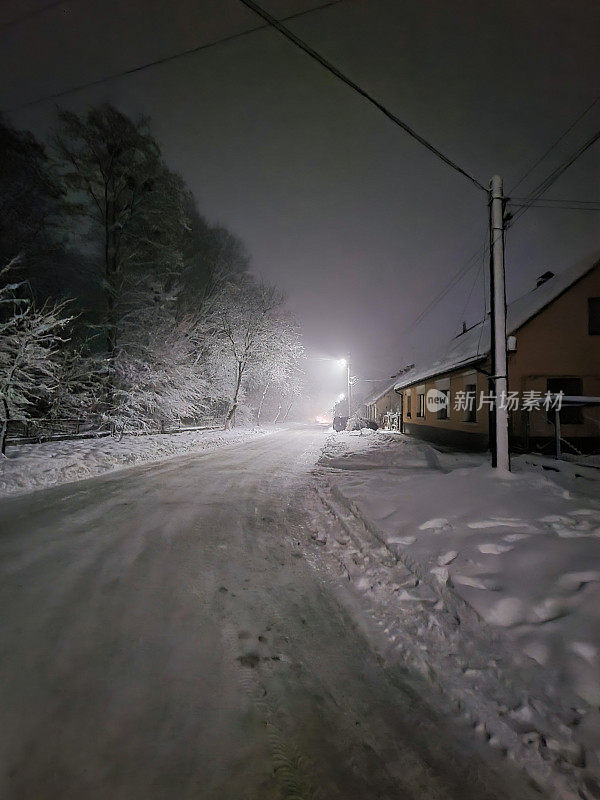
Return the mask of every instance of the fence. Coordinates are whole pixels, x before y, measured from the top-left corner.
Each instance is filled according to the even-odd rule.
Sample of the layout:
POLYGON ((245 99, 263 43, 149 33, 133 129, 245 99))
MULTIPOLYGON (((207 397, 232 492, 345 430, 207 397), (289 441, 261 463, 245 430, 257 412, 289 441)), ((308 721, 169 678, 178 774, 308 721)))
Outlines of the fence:
MULTIPOLYGON (((110 430, 108 426, 99 426, 86 420, 71 418, 60 418, 58 419, 46 419, 8 420, 7 429, 7 442, 12 444, 41 442, 52 440, 86 438, 110 435, 110 430)), ((4 420, 0 420, 0 426, 4 424, 4 420)))
MULTIPOLYGON (((51 441, 72 440, 112 436, 118 439, 128 435, 173 434, 189 431, 212 430, 222 427, 222 421, 212 417, 201 421, 181 420, 158 423, 155 427, 136 427, 133 421, 127 425, 115 423, 96 423, 81 419, 46 419, 8 420, 7 443, 13 446, 31 443, 41 443, 51 441)), ((5 423, 0 418, 0 427, 5 423)))

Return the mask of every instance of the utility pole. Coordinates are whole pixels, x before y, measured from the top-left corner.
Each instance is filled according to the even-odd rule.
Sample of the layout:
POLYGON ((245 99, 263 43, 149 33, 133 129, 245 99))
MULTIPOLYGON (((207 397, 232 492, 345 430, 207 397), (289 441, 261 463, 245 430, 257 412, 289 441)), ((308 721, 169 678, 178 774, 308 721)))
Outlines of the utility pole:
POLYGON ((494 437, 495 443, 493 466, 503 471, 510 471, 509 445, 508 437, 507 380, 506 308, 504 257, 504 203, 502 178, 496 175, 491 180, 490 236, 491 254, 490 287, 491 311, 491 339, 492 373, 495 389, 494 437))
POLYGON ((348 411, 348 418, 352 417, 351 416, 351 374, 350 357, 349 353, 346 361, 347 363, 347 389, 348 411))

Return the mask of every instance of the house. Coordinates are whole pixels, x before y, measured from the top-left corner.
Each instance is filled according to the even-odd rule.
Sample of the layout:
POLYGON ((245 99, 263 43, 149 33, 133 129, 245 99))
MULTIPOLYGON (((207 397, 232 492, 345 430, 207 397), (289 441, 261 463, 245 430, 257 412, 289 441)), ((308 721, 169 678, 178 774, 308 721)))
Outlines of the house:
MULTIPOLYGON (((550 450, 555 435, 555 412, 547 407, 523 409, 523 398, 561 392, 566 396, 598 398, 600 394, 600 259, 596 256, 559 274, 543 273, 532 290, 507 306, 508 391, 517 393, 520 402, 518 408, 509 409, 509 433, 513 448, 550 450)), ((490 315, 485 320, 458 335, 431 361, 414 366, 395 382, 394 390, 401 398, 403 430, 412 435, 465 449, 484 450, 489 444, 490 417, 489 406, 481 403, 490 393, 490 315), (432 388, 448 397, 448 406, 428 408, 427 397, 432 388), (468 408, 464 401, 467 396, 477 398, 468 408)), ((587 451, 600 448, 600 415, 598 406, 565 406, 560 411, 560 434, 573 450, 587 451)))
POLYGON ((383 424, 384 416, 390 412, 399 414, 401 399, 394 389, 398 378, 395 374, 390 380, 386 380, 379 382, 374 390, 365 399, 366 413, 367 419, 374 421, 381 425, 383 424))

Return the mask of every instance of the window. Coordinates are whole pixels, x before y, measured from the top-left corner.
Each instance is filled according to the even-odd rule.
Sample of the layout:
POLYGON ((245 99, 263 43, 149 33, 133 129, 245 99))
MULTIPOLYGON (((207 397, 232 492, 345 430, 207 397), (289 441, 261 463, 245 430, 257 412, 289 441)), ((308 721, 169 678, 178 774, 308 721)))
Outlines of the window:
POLYGON ((425 416, 425 394, 421 392, 418 396, 418 410, 417 417, 424 418, 425 416))
POLYGON ((593 298, 588 298, 588 333, 591 335, 600 335, 600 297, 593 298))
POLYGON ((443 420, 448 419, 449 415, 448 413, 449 409, 450 397, 450 390, 440 390, 442 394, 444 394, 447 400, 445 405, 441 406, 437 412, 437 418, 443 420))
POLYGON ((465 422, 473 422, 473 423, 477 421, 477 388, 476 384, 466 384, 464 388, 466 401, 465 422))
MULTIPOLYGON (((582 396, 582 380, 579 378, 549 378, 547 381, 547 390, 553 393, 563 392, 567 396, 582 396)), ((561 425, 568 424, 580 424, 583 422, 582 409, 574 406, 570 407, 566 406, 560 410, 560 421, 561 425)), ((555 410, 552 408, 547 411, 547 421, 553 425, 555 417, 555 410)))
POLYGON ((406 401, 406 417, 411 419, 412 415, 412 396, 410 392, 405 395, 406 401))

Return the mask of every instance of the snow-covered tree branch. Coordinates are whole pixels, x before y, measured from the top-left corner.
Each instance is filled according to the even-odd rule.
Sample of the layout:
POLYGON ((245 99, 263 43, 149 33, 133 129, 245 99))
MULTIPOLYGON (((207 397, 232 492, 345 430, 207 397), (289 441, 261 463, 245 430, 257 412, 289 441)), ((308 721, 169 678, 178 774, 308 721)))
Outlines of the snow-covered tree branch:
POLYGON ((11 419, 28 419, 41 408, 48 408, 59 383, 60 372, 59 347, 65 344, 64 331, 70 320, 65 314, 65 304, 46 304, 39 308, 25 295, 23 283, 9 283, 10 265, 0 272, 0 406, 2 418, 2 426, 0 430, 0 452, 5 455, 8 424, 11 419))

